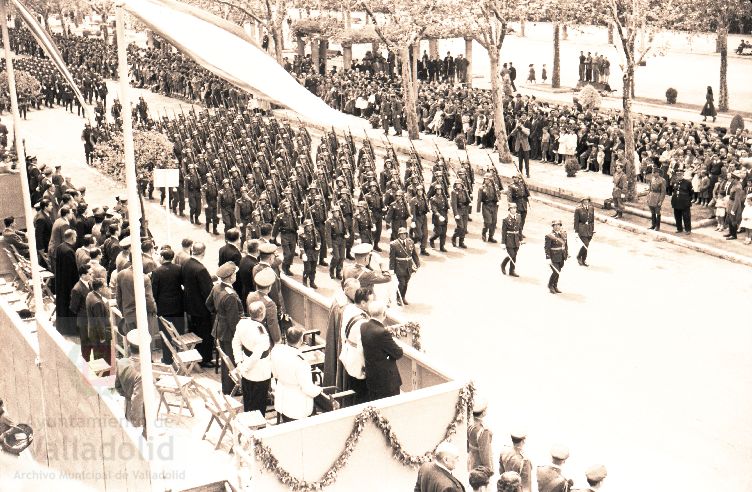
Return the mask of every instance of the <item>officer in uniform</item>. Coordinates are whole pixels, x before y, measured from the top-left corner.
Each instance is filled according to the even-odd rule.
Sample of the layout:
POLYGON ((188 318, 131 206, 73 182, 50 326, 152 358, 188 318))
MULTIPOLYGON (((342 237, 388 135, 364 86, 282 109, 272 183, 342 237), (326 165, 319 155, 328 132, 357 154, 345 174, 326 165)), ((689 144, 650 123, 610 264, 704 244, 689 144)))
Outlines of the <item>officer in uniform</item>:
POLYGON ((218 224, 218 217, 217 213, 218 197, 219 194, 212 173, 206 175, 206 182, 203 188, 204 192, 204 196, 206 203, 205 214, 206 220, 205 229, 208 234, 210 223, 212 226, 212 231, 214 235, 218 234, 217 228, 218 224))
POLYGON ((342 217, 340 208, 333 205, 331 217, 328 218, 325 224, 325 235, 327 245, 331 245, 332 251, 332 257, 329 266, 330 278, 342 279, 341 273, 345 254, 345 243, 349 234, 348 229, 342 217))
POLYGON ((473 407, 473 424, 468 427, 467 431, 468 435, 467 439, 468 455, 468 470, 471 471, 479 466, 483 466, 491 470, 493 469, 492 431, 484 426, 483 418, 486 416, 487 406, 487 400, 476 394, 473 407))
POLYGON ((539 492, 569 492, 573 484, 573 480, 565 478, 562 474, 562 467, 569 456, 569 450, 562 446, 556 446, 551 449, 552 463, 548 465, 538 467, 536 474, 539 492))
POLYGON ((624 201, 627 191, 627 185, 628 181, 626 175, 623 171, 622 165, 618 163, 613 178, 613 183, 612 196, 615 213, 612 217, 617 218, 622 218, 624 210, 624 201))
POLYGON ((310 288, 317 289, 315 281, 317 262, 320 250, 323 246, 321 242, 319 234, 311 219, 306 219, 303 224, 303 231, 298 237, 300 249, 300 253, 303 263, 303 282, 304 286, 308 286, 310 280, 310 288))
POLYGON ((511 433, 512 446, 505 446, 500 455, 500 468, 499 473, 503 474, 507 472, 515 472, 519 474, 521 481, 520 492, 531 492, 531 478, 532 466, 530 461, 524 454, 524 450, 526 433, 518 430, 511 433))
POLYGON ((521 175, 520 174, 513 176, 513 181, 508 190, 508 202, 517 204, 517 212, 520 217, 520 232, 524 240, 525 235, 523 233, 527 212, 528 211, 529 191, 521 175))
MULTIPOLYGON (((243 308, 240 298, 232 286, 236 279, 237 266, 232 262, 228 261, 219 267, 216 274, 220 281, 215 285, 206 300, 206 308, 214 317, 212 335, 219 344, 221 348, 234 363, 233 357, 232 342, 235 333, 235 329, 243 313, 243 308)), ((223 393, 229 395, 235 386, 229 375, 229 368, 222 362, 221 380, 223 393)))
POLYGON ((428 236, 427 215, 429 211, 429 204, 426 198, 424 190, 421 186, 414 189, 416 194, 410 199, 410 213, 412 217, 411 230, 413 239, 415 243, 420 244, 420 254, 424 256, 430 256, 426 249, 428 241, 428 236))
POLYGON ((459 242, 459 247, 464 249, 468 247, 463 243, 467 232, 467 226, 471 204, 470 197, 461 180, 456 180, 451 193, 451 206, 455 218, 456 226, 452 238, 452 242, 453 246, 457 247, 459 242))
POLYGON ((342 217, 348 230, 348 235, 346 239, 346 258, 352 260, 354 259, 351 254, 351 249, 354 242, 353 220, 354 212, 355 212, 351 196, 349 190, 343 187, 339 190, 340 196, 338 203, 342 217))
POLYGON ((506 275, 506 265, 511 262, 509 275, 513 277, 520 277, 515 271, 516 267, 517 253, 521 243, 522 237, 520 227, 521 222, 517 213, 517 206, 513 203, 509 203, 509 215, 502 221, 502 243, 506 249, 507 255, 501 264, 502 272, 506 275))
POLYGON ((191 223, 201 225, 200 214, 202 206, 201 199, 201 180, 194 164, 190 164, 187 166, 188 170, 188 175, 185 181, 188 195, 190 219, 191 223))
POLYGON ((420 261, 413 242, 408 236, 408 232, 406 227, 400 227, 397 232, 399 237, 390 243, 390 270, 394 271, 397 277, 399 294, 398 305, 405 305, 409 304, 405 298, 408 284, 414 269, 417 269, 420 265, 420 261))
POLYGON ((550 267, 552 271, 548 285, 549 290, 552 294, 561 293, 558 289, 558 280, 565 261, 568 257, 568 249, 566 232, 562 231, 562 223, 559 219, 552 222, 552 232, 546 235, 544 246, 546 258, 550 260, 550 267))
POLYGON ((326 236, 325 232, 326 226, 327 214, 322 195, 317 193, 314 199, 314 203, 309 210, 309 217, 312 221, 320 240, 320 247, 318 255, 318 264, 322 266, 328 266, 329 264, 326 260, 328 247, 325 238, 326 236))
POLYGON ((600 490, 603 482, 607 475, 607 471, 605 465, 594 465, 586 470, 586 479, 588 483, 588 487, 583 489, 573 489, 573 492, 596 492, 600 490))
POLYGON ((283 253, 282 270, 288 277, 294 276, 290 270, 296 251, 298 225, 298 221, 292 212, 290 202, 285 200, 281 202, 281 211, 275 220, 272 232, 272 237, 275 238, 280 235, 282 249, 283 253))
POLYGON ((489 173, 484 174, 484 182, 479 191, 477 205, 477 212, 482 212, 483 221, 482 240, 493 243, 497 242, 494 237, 497 222, 498 208, 498 193, 493 181, 493 176, 489 173))
POLYGON ((360 201, 357 205, 357 211, 354 220, 354 227, 358 232, 361 243, 367 243, 372 244, 373 240, 372 237, 372 233, 375 228, 371 220, 369 208, 366 201, 360 201))
POLYGON ((435 249, 435 239, 439 239, 441 252, 447 252, 445 247, 447 232, 447 218, 449 210, 449 203, 445 194, 443 186, 437 182, 431 187, 435 194, 430 199, 430 203, 432 215, 432 221, 434 228, 433 234, 429 240, 431 247, 435 249))
POLYGON ((235 227, 236 223, 235 218, 235 195, 229 179, 225 178, 222 183, 223 187, 219 194, 219 205, 222 217, 223 226, 225 232, 230 229, 235 227))
POLYGON ((247 229, 252 220, 253 207, 253 203, 248 192, 248 188, 243 185, 240 189, 240 198, 236 201, 235 209, 237 220, 240 224, 241 240, 241 249, 246 241, 247 233, 247 229))
POLYGON ((578 263, 582 266, 589 266, 586 262, 587 256, 589 249, 589 245, 594 234, 594 212, 590 198, 585 198, 581 200, 580 206, 574 211, 574 230, 578 235, 583 245, 580 249, 577 256, 578 263))
POLYGON ((247 241, 254 239, 259 239, 261 236, 261 226, 263 225, 263 221, 261 219, 261 215, 258 209, 254 209, 251 214, 251 220, 246 228, 245 235, 247 241))
POLYGON ((384 201, 376 181, 371 181, 369 184, 370 191, 365 195, 365 199, 368 204, 371 218, 375 227, 372 236, 374 251, 380 252, 383 250, 379 247, 382 231, 382 226, 384 210, 384 201))
POLYGON ((391 241, 393 241, 397 238, 399 230, 407 227, 407 220, 410 216, 409 207, 404 197, 404 191, 400 189, 395 192, 395 200, 389 204, 389 208, 386 215, 386 221, 392 229, 391 236, 391 241))

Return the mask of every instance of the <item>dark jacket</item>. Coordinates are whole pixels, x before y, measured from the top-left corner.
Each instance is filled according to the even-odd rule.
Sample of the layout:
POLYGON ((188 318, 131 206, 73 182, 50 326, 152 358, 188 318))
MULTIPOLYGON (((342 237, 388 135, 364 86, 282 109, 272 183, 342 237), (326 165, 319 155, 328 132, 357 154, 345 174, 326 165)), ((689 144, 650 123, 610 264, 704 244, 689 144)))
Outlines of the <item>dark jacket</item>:
POLYGON ((414 492, 464 492, 464 487, 458 479, 453 476, 450 472, 439 466, 433 461, 425 463, 419 468, 417 480, 414 488, 414 492))
POLYGON ((690 208, 693 192, 691 183, 688 179, 683 179, 675 184, 672 191, 671 206, 675 209, 683 210, 684 209, 690 208))
POLYGON ((151 274, 152 278, 152 290, 157 309, 157 314, 163 316, 182 315, 184 311, 183 307, 182 270, 181 266, 175 264, 170 262, 160 266, 151 274))
POLYGON ((181 280, 184 290, 184 303, 185 311, 188 315, 198 317, 209 318, 210 314, 205 305, 213 286, 210 275, 204 265, 199 261, 194 258, 191 258, 183 264, 181 272, 181 280))
POLYGON ((240 289, 239 294, 245 310, 247 310, 246 300, 249 293, 256 290, 255 283, 253 277, 253 269, 258 263, 258 258, 250 255, 246 255, 240 260, 239 270, 237 274, 237 278, 240 283, 240 289))
POLYGON ((214 322, 212 331, 212 335, 217 341, 226 342, 231 342, 234 336, 236 327, 242 314, 242 305, 238 296, 232 287, 222 282, 218 282, 213 288, 210 295, 205 301, 206 307, 210 313, 214 315, 214 322))
POLYGON ((35 217, 34 223, 35 229, 36 246, 37 250, 47 251, 48 246, 51 238, 53 221, 47 214, 40 211, 35 217))
POLYGON ((586 209, 581 206, 576 209, 574 215, 574 227, 575 231, 579 236, 583 237, 592 238, 594 231, 594 208, 591 206, 586 209))
POLYGON ((366 381, 369 393, 375 393, 381 395, 398 395, 402 381, 395 361, 403 356, 403 350, 397 344, 381 322, 373 319, 361 324, 361 339, 365 361, 366 381))
MULTIPOLYGON (((232 244, 227 243, 220 248, 218 255, 218 266, 220 266, 227 262, 232 262, 239 267, 242 259, 242 254, 236 246, 232 244)), ((239 293, 241 292, 241 284, 239 278, 236 276, 236 280, 233 284, 233 288, 239 293)))
POLYGON ((90 287, 79 280, 74 286, 71 291, 70 302, 69 306, 72 313, 76 314, 76 325, 80 332, 87 332, 88 330, 87 314, 86 309, 86 298, 90 291, 90 287))

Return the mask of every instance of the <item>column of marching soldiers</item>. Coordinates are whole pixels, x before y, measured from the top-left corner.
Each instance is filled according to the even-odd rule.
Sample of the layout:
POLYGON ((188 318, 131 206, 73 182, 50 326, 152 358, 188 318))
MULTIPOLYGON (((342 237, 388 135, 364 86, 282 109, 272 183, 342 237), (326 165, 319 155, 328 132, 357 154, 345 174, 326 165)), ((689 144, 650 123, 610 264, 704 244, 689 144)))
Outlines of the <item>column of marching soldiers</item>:
MULTIPOLYGON (((174 144, 175 165, 180 171, 179 187, 171 190, 171 210, 183 216, 187 196, 190 221, 217 235, 220 217, 225 231, 237 227, 242 241, 263 236, 264 228, 271 228, 272 238, 278 238, 283 251, 282 271, 288 276, 298 247, 304 263, 303 283, 315 289, 316 266, 328 266, 331 278, 341 279, 344 258, 352 259, 351 250, 356 241, 372 244, 374 251, 381 251, 382 223, 390 232, 390 240, 410 238, 422 256, 428 256, 427 244, 444 252, 449 221, 453 215, 455 227, 451 239, 453 246, 463 249, 472 207, 475 176, 469 161, 461 161, 456 168, 436 150, 430 184, 426 187, 424 163, 413 146, 406 163, 404 175, 400 177, 400 164, 394 148, 388 144, 382 170, 377 170, 374 147, 366 135, 360 148, 356 147, 352 133, 337 134, 334 129, 324 133, 314 153, 312 136, 302 124, 296 129, 271 117, 243 109, 221 108, 212 112, 191 110, 170 117, 162 116, 155 124, 174 144), (429 236, 428 228, 429 214, 434 232, 429 236)), ((514 275, 514 255, 521 242, 529 191, 519 175, 508 189, 510 216, 503 220, 503 234, 511 260, 510 274, 514 275)), ((477 208, 483 215, 483 241, 495 242, 498 202, 504 189, 497 170, 491 164, 478 191, 477 208)), ((154 191, 149 170, 138 175, 140 192, 151 200, 154 191)))

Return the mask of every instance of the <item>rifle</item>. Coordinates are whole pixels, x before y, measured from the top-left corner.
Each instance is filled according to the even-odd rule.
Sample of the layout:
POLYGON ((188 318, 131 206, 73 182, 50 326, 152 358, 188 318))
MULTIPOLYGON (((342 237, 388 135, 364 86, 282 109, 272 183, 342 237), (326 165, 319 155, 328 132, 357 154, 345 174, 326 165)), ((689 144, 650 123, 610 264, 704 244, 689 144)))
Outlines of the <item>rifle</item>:
POLYGON ((412 152, 416 159, 418 166, 417 166, 421 180, 422 181, 424 181, 423 175, 423 171, 422 160, 416 150, 412 141, 412 140, 408 139, 409 143, 410 143, 412 152))

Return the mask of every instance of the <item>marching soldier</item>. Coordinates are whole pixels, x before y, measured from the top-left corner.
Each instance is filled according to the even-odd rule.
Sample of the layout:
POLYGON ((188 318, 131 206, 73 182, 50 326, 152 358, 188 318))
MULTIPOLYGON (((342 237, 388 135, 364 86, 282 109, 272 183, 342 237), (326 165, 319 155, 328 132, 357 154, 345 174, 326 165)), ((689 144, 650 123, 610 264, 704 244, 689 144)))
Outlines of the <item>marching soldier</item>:
POLYGON ((303 262, 303 282, 304 286, 308 286, 310 280, 310 288, 317 289, 315 281, 317 262, 320 250, 323 246, 320 240, 319 234, 315 227, 314 222, 310 219, 305 219, 303 226, 304 230, 299 236, 300 255, 303 262))
POLYGON ((274 211, 271 206, 269 202, 268 197, 265 191, 260 194, 257 210, 259 211, 262 224, 273 224, 275 218, 274 211))
POLYGON ((326 261, 328 245, 325 239, 326 235, 325 232, 327 216, 326 210, 324 204, 323 197, 320 193, 315 195, 314 203, 309 210, 309 215, 318 234, 320 242, 320 246, 318 256, 318 264, 322 266, 328 266, 328 262, 326 261))
POLYGON ((203 188, 206 203, 205 214, 206 220, 205 229, 208 234, 210 225, 212 225, 212 233, 217 235, 218 217, 217 213, 218 197, 219 194, 215 183, 212 174, 206 174, 206 182, 203 188))
POLYGON ((224 230, 225 232, 230 229, 235 227, 236 223, 235 218, 235 201, 236 201, 234 192, 231 187, 231 183, 229 179, 225 178, 222 183, 223 188, 219 193, 219 204, 224 230))
POLYGON ((325 232, 327 245, 331 245, 332 251, 332 258, 329 267, 330 276, 332 279, 336 278, 341 280, 341 275, 345 254, 345 244, 349 234, 348 229, 342 216, 339 206, 332 206, 332 216, 326 222, 325 232))
POLYGON ((513 181, 508 190, 508 202, 517 204, 517 211, 520 217, 520 230, 521 236, 524 240, 525 237, 523 233, 528 208, 529 196, 530 196, 529 191, 521 175, 520 174, 513 176, 513 181))
POLYGON ((555 446, 550 452, 552 459, 552 463, 548 465, 538 467, 536 473, 539 492, 568 492, 571 488, 573 484, 573 480, 564 478, 562 474, 562 467, 569 456, 569 450, 561 446, 555 446))
POLYGON ((498 208, 498 193, 493 180, 493 176, 489 173, 484 174, 484 182, 479 191, 477 205, 477 212, 482 212, 483 221, 482 240, 493 243, 497 242, 494 237, 497 222, 498 208))
POLYGON ((505 446, 500 455, 500 474, 507 472, 514 472, 518 473, 521 479, 521 487, 520 492, 531 492, 531 476, 532 466, 530 461, 524 454, 524 449, 526 437, 526 433, 519 431, 513 431, 510 436, 512 441, 512 446, 505 446))
POLYGON ((406 298, 406 293, 409 281, 415 269, 419 268, 420 262, 415 246, 412 240, 408 238, 408 232, 406 227, 400 227, 397 232, 399 237, 390 243, 390 270, 394 271, 397 277, 398 283, 398 305, 408 305, 406 298))
POLYGON ((182 217, 184 216, 185 204, 185 189, 183 166, 176 162, 179 173, 179 177, 178 186, 174 189, 174 193, 171 192, 170 199, 172 203, 170 205, 173 213, 182 217))
POLYGON ((290 270, 295 254, 295 250, 297 241, 298 221, 292 212, 291 203, 285 200, 281 202, 281 212, 275 220, 272 232, 272 237, 276 238, 279 234, 283 251, 282 271, 288 276, 292 278, 293 274, 290 270))
POLYGON ((375 228, 371 220, 370 213, 368 207, 367 202, 362 200, 357 205, 357 211, 354 220, 354 229, 358 232, 361 243, 367 243, 372 244, 373 240, 372 233, 375 228))
POLYGON ((444 192, 443 185, 437 181, 432 188, 436 194, 430 200, 432 216, 432 222, 434 227, 434 231, 429 241, 432 248, 435 249, 435 241, 438 237, 441 252, 447 252, 445 247, 447 232, 447 220, 449 209, 449 202, 444 192))
POLYGON ((583 245, 580 249, 577 256, 578 263, 582 266, 589 266, 586 262, 587 256, 589 249, 589 245, 594 234, 594 212, 590 198, 583 198, 579 207, 574 211, 574 230, 578 235, 583 245))
POLYGON ((202 206, 201 199, 201 180, 194 164, 188 164, 188 175, 185 182, 188 193, 190 220, 192 224, 200 225, 200 214, 202 206))
POLYGON ((394 201, 390 203, 386 216, 387 225, 392 228, 391 237, 391 241, 393 241, 397 238, 399 229, 407 227, 407 220, 410 216, 409 208, 404 196, 404 190, 398 189, 395 193, 395 197, 394 201))
POLYGON ((624 210, 624 201, 627 191, 627 178, 623 170, 622 164, 617 164, 613 179, 613 185, 612 196, 615 213, 612 217, 617 218, 622 218, 624 210))
POLYGON ((606 467, 602 465, 594 465, 586 470, 586 478, 588 485, 588 487, 584 489, 573 489, 573 492, 595 492, 601 489, 602 482, 603 482, 607 475, 606 467))
POLYGON ((513 277, 520 277, 515 271, 517 255, 522 239, 520 227, 520 220, 517 214, 517 206, 513 203, 509 203, 509 214, 502 222, 502 243, 506 249, 507 255, 502 262, 501 267, 502 271, 506 276, 506 266, 511 262, 509 275, 513 277))
POLYGON ((370 210, 370 215, 375 227, 372 237, 374 249, 374 251, 380 252, 383 250, 378 246, 381 238, 384 209, 384 201, 376 181, 371 181, 369 185, 370 191, 364 196, 370 210))
POLYGON ((562 222, 559 220, 553 220, 552 225, 553 231, 545 236, 545 242, 544 246, 546 258, 550 260, 550 267, 552 271, 548 285, 549 291, 553 294, 562 293, 558 289, 558 280, 565 261, 568 257, 568 249, 566 232, 562 231, 562 222))
POLYGON ((259 239, 261 236, 261 227, 264 223, 261 218, 261 215, 258 209, 252 210, 251 219, 246 228, 245 235, 246 241, 253 239, 259 239))
POLYGON ((237 201, 235 207, 236 220, 240 224, 241 238, 241 250, 246 241, 246 235, 248 226, 251 222, 252 219, 253 205, 246 186, 241 186, 240 191, 240 197, 237 201))
POLYGON ((349 190, 344 187, 339 189, 340 197, 338 202, 341 212, 342 217, 348 230, 348 235, 346 239, 346 258, 352 260, 354 259, 351 254, 351 249, 353 245, 354 241, 353 223, 354 209, 352 199, 349 190))
POLYGON ((411 230, 414 242, 420 245, 420 254, 424 256, 430 256, 426 249, 428 241, 428 236, 427 215, 429 211, 429 204, 426 198, 425 193, 422 187, 417 187, 415 196, 410 201, 410 213, 412 217, 411 230))
POLYGON ((451 205, 455 220, 456 226, 452 238, 452 243, 454 247, 458 247, 459 242, 459 248, 467 249, 467 247, 464 242, 465 236, 467 232, 467 226, 471 204, 470 197, 461 180, 456 180, 451 195, 451 205))

